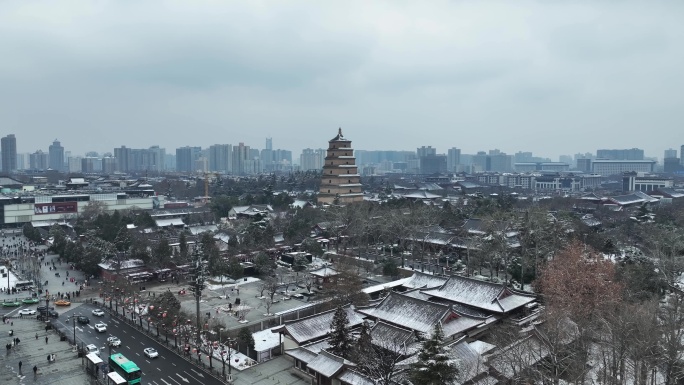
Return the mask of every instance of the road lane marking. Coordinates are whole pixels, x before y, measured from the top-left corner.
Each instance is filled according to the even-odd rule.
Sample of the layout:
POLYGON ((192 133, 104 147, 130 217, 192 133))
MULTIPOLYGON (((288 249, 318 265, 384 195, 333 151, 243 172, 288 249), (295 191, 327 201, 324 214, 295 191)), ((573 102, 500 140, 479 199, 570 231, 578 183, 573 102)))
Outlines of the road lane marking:
POLYGON ((193 376, 189 373, 186 371, 183 372, 190 377, 191 378, 192 378, 201 383, 203 383, 203 381, 193 376))
POLYGON ((173 378, 171 377, 169 377, 169 379, 179 385, 181 385, 180 383, 173 378))
POLYGON ((178 373, 176 373, 177 376, 181 378, 181 380, 185 381, 183 382, 189 383, 189 380, 186 378, 182 376, 178 373))
POLYGON ((175 366, 176 366, 176 364, 172 362, 172 365, 175 366))
POLYGON ((161 369, 157 367, 156 369, 161 372, 161 369))

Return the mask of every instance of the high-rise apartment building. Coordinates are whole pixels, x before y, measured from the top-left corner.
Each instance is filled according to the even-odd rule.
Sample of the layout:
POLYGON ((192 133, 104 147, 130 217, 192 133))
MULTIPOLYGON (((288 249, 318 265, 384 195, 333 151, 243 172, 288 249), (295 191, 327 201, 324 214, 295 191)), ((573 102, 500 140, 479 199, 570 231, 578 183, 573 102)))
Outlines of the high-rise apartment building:
POLYGON ((46 170, 49 166, 49 155, 41 150, 39 150, 29 155, 30 169, 35 170, 46 170))
POLYGON ((452 172, 457 171, 458 167, 461 163, 460 162, 461 154, 461 150, 457 148, 452 148, 448 150, 447 157, 447 171, 452 172))
POLYGON ((209 147, 209 152, 208 167, 210 171, 226 173, 230 173, 232 170, 232 145, 228 144, 216 144, 209 147))
POLYGON ((668 149, 664 151, 664 159, 673 158, 677 158, 677 150, 675 149, 668 149))
POLYGON ((201 147, 194 147, 187 146, 176 149, 176 171, 181 172, 194 172, 195 162, 200 156, 201 152, 201 147))
POLYGON ((53 170, 60 171, 64 171, 64 147, 62 147, 60 142, 56 138, 49 147, 49 162, 48 167, 53 170))
POLYGON ((232 173, 238 175, 244 175, 246 172, 245 162, 249 159, 250 150, 250 146, 246 146, 241 141, 237 146, 233 146, 232 159, 232 173))
POLYGON ((326 155, 326 151, 322 149, 315 149, 307 148, 302 150, 302 154, 300 156, 300 167, 301 171, 307 171, 311 170, 320 171, 323 167, 325 161, 326 155))
POLYGON ((363 201, 362 186, 351 144, 352 142, 343 137, 342 132, 340 127, 337 136, 330 140, 324 163, 318 200, 318 204, 330 204, 334 203, 345 204, 363 201))
POLYGON ((117 171, 124 172, 129 172, 129 163, 130 153, 131 149, 124 146, 119 147, 121 148, 114 148, 114 156, 117 160, 117 171))
POLYGON ((422 146, 422 147, 416 149, 417 157, 420 158, 425 156, 436 155, 436 148, 432 148, 431 146, 422 146))
POLYGON ((12 173, 17 170, 17 161, 16 138, 14 134, 10 134, 0 139, 0 145, 2 165, 2 172, 6 174, 12 173))

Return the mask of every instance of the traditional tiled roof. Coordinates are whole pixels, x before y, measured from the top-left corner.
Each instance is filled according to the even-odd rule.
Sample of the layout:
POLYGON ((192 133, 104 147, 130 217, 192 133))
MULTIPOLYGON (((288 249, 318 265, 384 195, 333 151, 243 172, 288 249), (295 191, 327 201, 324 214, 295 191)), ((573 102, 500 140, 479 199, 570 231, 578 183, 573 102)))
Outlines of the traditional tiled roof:
POLYGON ((300 347, 299 348, 291 349, 285 351, 285 354, 290 356, 300 361, 307 363, 307 364, 315 358, 317 357, 317 354, 310 351, 304 348, 300 347))
MULTIPOLYGON (((395 327, 400 326, 429 336, 437 323, 441 323, 446 338, 466 332, 486 323, 486 317, 479 317, 456 311, 450 306, 422 300, 396 293, 391 293, 382 301, 374 307, 359 308, 357 311, 395 327)), ((379 330, 389 333, 389 329, 385 328, 379 330)), ((394 331, 399 334, 400 328, 394 331)))
MULTIPOLYGON (((325 336, 329 333, 335 309, 287 323, 279 329, 280 332, 288 335, 300 345, 304 343, 318 339, 325 336)), ((349 327, 359 326, 364 321, 351 307, 345 308, 349 322, 349 327)))
POLYGON ((536 300, 534 295, 522 293, 506 287, 501 284, 497 284, 459 276, 452 276, 441 287, 434 289, 423 290, 423 293, 465 305, 495 313, 507 313, 536 300))
POLYGON ((655 195, 664 195, 665 197, 674 198, 680 198, 684 197, 684 191, 671 188, 661 188, 657 190, 650 193, 650 194, 655 195))
POLYGON ((609 201, 622 206, 634 204, 644 203, 645 201, 643 198, 634 194, 626 194, 628 195, 624 195, 609 197, 608 199, 609 201))
POLYGON ((403 287, 410 288, 425 288, 425 289, 438 287, 443 285, 447 281, 447 277, 440 277, 432 275, 419 272, 414 272, 410 279, 402 284, 403 287))
POLYGON ((345 369, 337 378, 341 381, 346 384, 353 385, 374 385, 375 383, 367 378, 363 375, 353 370, 345 369))
POLYGON ((319 355, 308 363, 308 367, 309 369, 319 373, 323 376, 331 378, 347 365, 347 366, 354 365, 353 363, 326 351, 322 350, 319 355))
POLYGON ((487 372, 487 366, 485 365, 485 361, 480 352, 475 349, 473 345, 468 343, 464 339, 451 346, 451 352, 459 361, 459 367, 460 371, 459 375, 459 379, 464 382, 472 379, 482 373, 487 372))
POLYGON ((416 351, 412 345, 415 340, 415 333, 411 330, 402 328, 379 321, 372 328, 370 332, 372 339, 372 343, 385 349, 390 350, 407 355, 416 351))
POLYGON ((319 269, 310 271, 309 274, 318 277, 330 277, 339 275, 338 271, 329 267, 324 267, 319 269))
POLYGON ((386 298, 375 307, 371 308, 360 308, 356 310, 361 313, 395 325, 402 326, 423 333, 430 333, 437 322, 441 321, 449 310, 448 306, 423 301, 396 293, 390 293, 386 298))

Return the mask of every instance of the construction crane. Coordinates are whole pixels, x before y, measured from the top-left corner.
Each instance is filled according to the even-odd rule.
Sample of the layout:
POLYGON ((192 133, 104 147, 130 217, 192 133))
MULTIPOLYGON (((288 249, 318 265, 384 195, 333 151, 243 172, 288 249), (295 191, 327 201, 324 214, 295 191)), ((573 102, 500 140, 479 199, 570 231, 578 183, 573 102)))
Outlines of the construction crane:
POLYGON ((218 174, 216 173, 204 172, 204 192, 203 203, 206 205, 210 199, 209 194, 209 176, 211 175, 216 178, 220 178, 218 174))

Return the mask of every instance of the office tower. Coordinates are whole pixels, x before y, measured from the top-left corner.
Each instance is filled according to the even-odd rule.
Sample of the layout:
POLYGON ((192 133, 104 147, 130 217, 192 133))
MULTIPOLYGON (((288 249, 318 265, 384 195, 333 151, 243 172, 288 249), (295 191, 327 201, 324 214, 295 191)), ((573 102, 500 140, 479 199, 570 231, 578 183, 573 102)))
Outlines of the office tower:
POLYGON ((330 140, 324 163, 318 200, 318 204, 344 204, 363 201, 362 187, 351 144, 352 142, 343 137, 342 132, 340 127, 337 136, 330 140))
POLYGON ((230 173, 232 170, 232 145, 228 144, 216 144, 209 147, 209 163, 208 167, 210 171, 220 172, 225 173, 230 173))
POLYGON ((673 149, 668 149, 664 151, 664 159, 673 158, 677 158, 677 150, 673 149))
POLYGON ((680 148, 680 164, 684 166, 684 146, 683 144, 680 148))
POLYGON ((643 149, 634 148, 630 149, 598 149, 596 157, 600 159, 623 160, 644 160, 644 153, 643 149))
POLYGON ((459 164, 460 166, 461 150, 457 148, 452 148, 448 150, 447 157, 447 170, 450 172, 458 171, 457 170, 459 164))
POLYGON ((249 159, 250 147, 245 145, 241 141, 238 146, 233 146, 232 159, 232 173, 237 175, 241 175, 245 174, 245 162, 249 159))
POLYGON ((181 172, 194 172, 195 162, 200 156, 201 152, 201 147, 194 147, 187 146, 176 149, 176 171, 181 172))
POLYGON ((49 147, 49 162, 48 166, 53 170, 60 171, 64 171, 64 147, 62 147, 60 142, 56 138, 49 147))
POLYGON ((28 154, 22 154, 17 154, 16 160, 17 162, 16 164, 17 170, 24 170, 28 168, 28 154))
POLYGON ((14 134, 10 134, 0 139, 0 145, 2 164, 2 172, 6 174, 12 173, 17 170, 17 160, 16 143, 16 139, 14 134))

